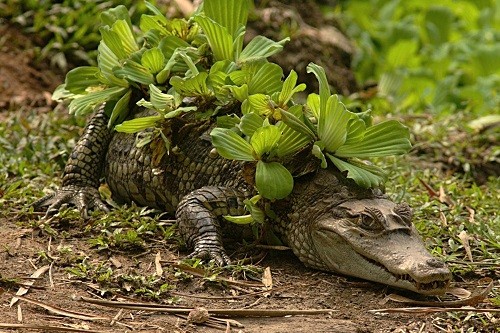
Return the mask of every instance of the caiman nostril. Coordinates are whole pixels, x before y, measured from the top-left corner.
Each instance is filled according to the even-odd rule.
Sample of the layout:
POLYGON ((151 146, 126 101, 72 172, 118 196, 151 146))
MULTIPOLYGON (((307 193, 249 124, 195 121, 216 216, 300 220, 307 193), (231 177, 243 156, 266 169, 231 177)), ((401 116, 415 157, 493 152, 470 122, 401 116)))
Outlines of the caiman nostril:
POLYGON ((441 261, 433 258, 426 260, 427 265, 434 268, 441 268, 445 267, 445 266, 444 262, 441 261))

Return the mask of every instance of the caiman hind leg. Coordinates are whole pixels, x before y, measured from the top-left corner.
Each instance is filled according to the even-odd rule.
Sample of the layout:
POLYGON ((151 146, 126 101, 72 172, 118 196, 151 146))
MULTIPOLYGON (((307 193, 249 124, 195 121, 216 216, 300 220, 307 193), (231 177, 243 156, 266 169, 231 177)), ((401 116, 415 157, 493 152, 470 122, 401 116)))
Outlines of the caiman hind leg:
POLYGON ((70 204, 76 206, 83 218, 88 218, 88 211, 97 209, 105 211, 109 211, 101 199, 98 189, 103 169, 104 161, 110 140, 112 136, 112 131, 107 127, 108 119, 104 112, 104 106, 96 113, 86 127, 83 134, 77 143, 72 152, 65 167, 61 188, 54 193, 46 196, 36 201, 32 205, 37 209, 48 206, 46 216, 51 216, 58 212, 61 207, 66 204, 70 204))
POLYGON ((241 215, 245 214, 244 201, 247 197, 243 192, 227 187, 211 186, 206 186, 192 192, 187 195, 182 199, 177 208, 176 215, 180 236, 186 241, 186 245, 194 250, 188 257, 213 260, 220 266, 230 264, 230 259, 223 247, 221 235, 221 229, 219 221, 223 215, 241 215))

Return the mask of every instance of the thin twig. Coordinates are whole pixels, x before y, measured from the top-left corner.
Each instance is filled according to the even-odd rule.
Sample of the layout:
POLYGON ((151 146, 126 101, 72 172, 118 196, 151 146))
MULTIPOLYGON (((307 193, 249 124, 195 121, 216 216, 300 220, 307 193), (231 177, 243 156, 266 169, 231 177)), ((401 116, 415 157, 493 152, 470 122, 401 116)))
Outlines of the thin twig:
MULTIPOLYGON (((207 309, 209 314, 213 315, 229 317, 281 317, 291 315, 305 315, 328 314, 339 310, 327 309, 285 310, 265 309, 207 309)), ((132 303, 102 300, 94 299, 81 296, 80 300, 89 303, 108 307, 147 311, 158 312, 164 312, 174 314, 187 314, 194 309, 192 308, 186 308, 176 307, 158 304, 144 303, 140 303, 136 302, 132 303)))
POLYGON ((480 309, 467 307, 457 308, 452 308, 430 307, 410 307, 408 308, 392 308, 380 309, 368 310, 368 312, 373 313, 430 313, 453 312, 471 312, 492 313, 500 313, 500 309, 480 309))
POLYGON ((30 329, 34 330, 53 331, 59 332, 63 331, 67 332, 71 332, 94 333, 108 333, 108 331, 101 331, 86 329, 82 329, 72 328, 61 326, 40 325, 34 324, 18 324, 4 323, 0 323, 0 328, 13 329, 30 329))

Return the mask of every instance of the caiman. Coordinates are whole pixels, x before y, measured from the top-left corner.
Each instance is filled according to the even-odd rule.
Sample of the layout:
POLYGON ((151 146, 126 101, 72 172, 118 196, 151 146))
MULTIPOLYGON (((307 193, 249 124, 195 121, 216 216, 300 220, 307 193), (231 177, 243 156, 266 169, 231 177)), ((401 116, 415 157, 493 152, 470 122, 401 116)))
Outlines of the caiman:
MULTIPOLYGON (((158 153, 154 145, 148 144, 138 147, 135 135, 115 132, 107 128, 108 119, 102 108, 91 119, 73 150, 65 168, 61 189, 38 200, 33 205, 38 208, 48 206, 47 215, 54 214, 65 204, 75 205, 85 218, 90 210, 109 211, 98 191, 103 175, 117 202, 131 202, 160 209, 175 215, 180 235, 194 251, 189 256, 213 260, 222 265, 230 263, 230 259, 223 248, 221 230, 224 215, 245 215, 244 201, 255 194, 243 162, 227 160, 215 153, 208 134, 212 126, 208 124, 179 123, 171 126, 172 147, 168 153, 158 153)), ((287 198, 271 203, 276 217, 269 221, 273 230, 305 265, 316 269, 344 274, 424 294, 440 294, 444 292, 451 278, 450 271, 443 262, 433 257, 426 249, 412 222, 412 211, 406 203, 394 203, 378 189, 363 189, 334 169, 318 169, 295 178, 294 190, 287 198)))

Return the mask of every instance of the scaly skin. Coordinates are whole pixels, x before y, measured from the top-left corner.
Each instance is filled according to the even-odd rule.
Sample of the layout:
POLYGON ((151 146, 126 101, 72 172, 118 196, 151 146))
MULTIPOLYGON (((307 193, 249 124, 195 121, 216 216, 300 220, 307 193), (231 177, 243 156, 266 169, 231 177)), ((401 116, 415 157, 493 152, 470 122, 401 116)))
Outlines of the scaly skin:
MULTIPOLYGON (((176 215, 180 235, 194 251, 190 256, 211 259, 222 265, 231 262, 222 245, 220 231, 221 215, 245 215, 243 201, 256 193, 245 180, 245 164, 226 160, 213 153, 208 134, 211 128, 209 123, 188 124, 176 119, 171 125, 173 148, 168 154, 161 140, 137 148, 134 134, 112 133, 105 126, 107 122, 105 115, 100 110, 89 124, 73 152, 66 168, 62 187, 57 193, 36 201, 35 207, 50 206, 46 214, 54 214, 64 203, 75 204, 85 217, 88 209, 106 209, 97 194, 101 165, 104 165, 104 175, 115 199, 122 202, 134 201, 138 204, 158 208, 176 215)), ((322 270, 338 272, 426 294, 442 294, 450 279, 450 272, 443 263, 435 259, 428 253, 411 221, 411 209, 405 204, 394 204, 378 190, 364 190, 332 169, 321 169, 296 178, 293 192, 286 199, 274 202, 272 206, 277 218, 269 222, 285 243, 289 245, 302 262, 308 266, 322 270)))

